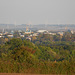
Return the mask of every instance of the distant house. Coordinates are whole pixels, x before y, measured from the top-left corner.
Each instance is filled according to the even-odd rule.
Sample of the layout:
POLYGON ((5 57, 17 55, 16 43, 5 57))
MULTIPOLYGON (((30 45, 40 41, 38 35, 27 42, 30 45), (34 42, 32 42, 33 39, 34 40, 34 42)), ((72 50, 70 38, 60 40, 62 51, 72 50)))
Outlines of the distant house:
POLYGON ((8 32, 4 32, 4 35, 8 34, 8 32))
POLYGON ((35 33, 31 36, 38 36, 38 33, 35 33))
POLYGON ((20 37, 24 37, 25 36, 21 34, 20 37))
POLYGON ((55 35, 56 35, 56 33, 50 33, 48 34, 55 35))
POLYGON ((74 32, 75 31, 71 30, 71 33, 74 34, 74 32))
POLYGON ((20 32, 19 33, 20 37, 25 37, 24 33, 20 32))
POLYGON ((2 37, 0 34, 0 39, 2 37))
POLYGON ((62 36, 63 36, 63 34, 65 33, 61 32, 56 33, 60 35, 62 36))
POLYGON ((30 37, 34 36, 32 35, 31 33, 30 37))
POLYGON ((14 34, 14 31, 12 29, 11 34, 14 34))
POLYGON ((31 41, 31 38, 30 37, 26 37, 26 39, 31 41))
POLYGON ((1 38, 3 34, 2 33, 1 31, 0 33, 0 38, 1 38))
POLYGON ((25 30, 25 34, 31 34, 31 30, 27 30, 26 32, 25 30))
POLYGON ((3 35, 1 31, 0 34, 1 37, 3 35))
POLYGON ((8 34, 7 37, 12 37, 10 38, 14 37, 13 34, 8 34))
POLYGON ((36 32, 40 33, 49 32, 46 30, 39 30, 36 32))

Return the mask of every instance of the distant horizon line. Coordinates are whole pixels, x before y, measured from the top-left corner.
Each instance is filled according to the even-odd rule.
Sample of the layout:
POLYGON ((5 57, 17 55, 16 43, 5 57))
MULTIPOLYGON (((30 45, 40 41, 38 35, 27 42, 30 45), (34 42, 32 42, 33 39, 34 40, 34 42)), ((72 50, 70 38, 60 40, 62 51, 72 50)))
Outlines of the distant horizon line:
MULTIPOLYGON (((75 25, 75 24, 47 24, 43 23, 45 24, 24 24, 27 25, 75 25)), ((11 25, 25 25, 23 24, 15 24, 11 23, 7 25, 13 24, 11 25)), ((0 23, 0 25, 3 24, 8 24, 6 23, 0 23)))

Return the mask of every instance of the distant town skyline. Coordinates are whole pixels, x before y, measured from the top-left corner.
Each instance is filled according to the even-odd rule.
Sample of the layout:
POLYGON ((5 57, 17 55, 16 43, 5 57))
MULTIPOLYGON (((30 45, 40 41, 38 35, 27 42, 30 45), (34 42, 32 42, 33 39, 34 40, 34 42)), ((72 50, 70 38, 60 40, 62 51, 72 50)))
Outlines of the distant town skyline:
POLYGON ((75 0, 0 0, 0 24, 17 24, 15 25, 22 24, 34 24, 32 25, 39 24, 75 24, 75 0))

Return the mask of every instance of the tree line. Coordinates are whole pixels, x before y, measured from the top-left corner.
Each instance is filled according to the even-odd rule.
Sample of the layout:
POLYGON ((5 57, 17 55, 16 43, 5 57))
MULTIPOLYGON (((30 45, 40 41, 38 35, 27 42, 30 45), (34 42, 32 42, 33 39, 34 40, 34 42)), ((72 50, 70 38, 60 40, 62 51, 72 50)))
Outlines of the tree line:
POLYGON ((60 45, 55 45, 55 43, 51 43, 54 45, 49 44, 49 43, 46 45, 42 43, 43 44, 35 44, 31 42, 28 40, 26 40, 18 38, 14 38, 12 39, 11 39, 5 43, 0 45, 0 72, 3 73, 1 72, 6 73, 35 73, 40 74, 38 73, 43 74, 74 74, 75 72, 75 66, 74 68, 75 64, 75 44, 73 43, 67 42, 69 43, 65 43, 65 45, 61 45, 60 46, 61 42, 58 42, 56 43, 60 45))

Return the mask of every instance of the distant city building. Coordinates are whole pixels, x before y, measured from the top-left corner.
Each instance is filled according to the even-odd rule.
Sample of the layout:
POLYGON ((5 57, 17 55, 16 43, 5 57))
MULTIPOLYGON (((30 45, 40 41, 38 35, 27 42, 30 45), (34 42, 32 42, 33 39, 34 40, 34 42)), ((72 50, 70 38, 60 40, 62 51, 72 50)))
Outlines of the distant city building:
POLYGON ((14 34, 14 31, 12 29, 11 34, 14 34))
POLYGON ((35 33, 31 36, 38 36, 38 33, 35 33))
POLYGON ((49 32, 46 30, 39 30, 36 32, 40 33, 49 32))
POLYGON ((30 37, 26 37, 26 39, 31 41, 31 38, 30 37))
POLYGON ((20 37, 24 37, 24 35, 20 35, 20 37))
POLYGON ((74 34, 74 32, 75 31, 71 30, 71 33, 74 34))
POLYGON ((1 31, 0 34, 0 38, 3 37, 3 33, 1 31))
POLYGON ((25 30, 25 34, 31 34, 31 30, 27 29, 25 30))
POLYGON ((7 36, 13 38, 11 37, 15 37, 11 34, 8 34, 7 36))
POLYGON ((56 33, 60 35, 62 36, 63 36, 63 34, 65 33, 61 32, 56 33))
POLYGON ((8 32, 5 32, 4 35, 8 34, 8 32))
POLYGON ((1 37, 3 35, 1 31, 0 34, 1 37))
POLYGON ((32 35, 31 33, 30 37, 34 36, 32 35))
POLYGON ((2 37, 0 34, 0 39, 2 37))
POLYGON ((48 34, 55 35, 57 34, 55 33, 51 33, 51 32, 48 34))

